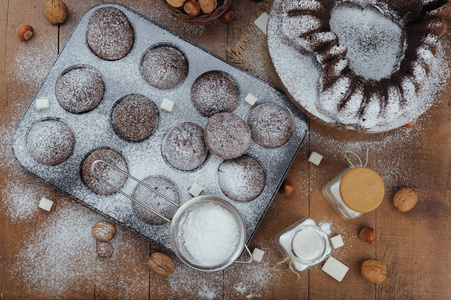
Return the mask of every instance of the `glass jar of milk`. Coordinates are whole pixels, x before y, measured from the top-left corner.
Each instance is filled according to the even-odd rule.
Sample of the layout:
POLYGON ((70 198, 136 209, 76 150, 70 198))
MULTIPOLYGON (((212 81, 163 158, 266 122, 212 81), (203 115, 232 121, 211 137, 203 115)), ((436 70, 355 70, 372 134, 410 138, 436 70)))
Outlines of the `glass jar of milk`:
POLYGON ((381 177, 374 171, 365 167, 356 167, 346 169, 339 174, 323 187, 322 193, 331 205, 343 219, 354 219, 359 217, 364 213, 375 210, 381 203, 384 197, 385 188, 381 177))
POLYGON ((286 257, 291 256, 291 263, 294 269, 298 271, 305 271, 329 257, 332 251, 327 234, 320 228, 315 220, 310 218, 306 218, 299 221, 284 230, 275 237, 275 242, 280 252, 286 257))

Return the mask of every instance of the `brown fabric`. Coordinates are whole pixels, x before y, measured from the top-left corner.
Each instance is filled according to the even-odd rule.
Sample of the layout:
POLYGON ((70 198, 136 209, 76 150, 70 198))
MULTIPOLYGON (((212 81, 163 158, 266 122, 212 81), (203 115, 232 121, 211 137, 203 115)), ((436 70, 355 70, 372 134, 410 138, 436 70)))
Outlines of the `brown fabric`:
POLYGON ((266 12, 269 14, 274 0, 264 0, 259 5, 256 15, 252 17, 249 26, 248 31, 242 35, 240 39, 234 47, 227 49, 229 61, 240 68, 267 82, 280 89, 283 87, 272 64, 269 53, 267 43, 267 36, 255 26, 254 22, 261 13, 266 12))

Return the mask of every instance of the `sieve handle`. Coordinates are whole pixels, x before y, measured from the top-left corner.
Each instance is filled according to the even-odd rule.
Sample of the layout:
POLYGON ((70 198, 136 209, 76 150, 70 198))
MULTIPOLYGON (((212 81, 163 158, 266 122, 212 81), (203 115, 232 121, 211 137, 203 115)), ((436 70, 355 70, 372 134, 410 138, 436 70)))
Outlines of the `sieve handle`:
POLYGON ((147 210, 155 214, 171 224, 171 220, 162 215, 148 206, 135 199, 119 189, 113 185, 103 178, 97 175, 95 171, 95 166, 99 163, 103 163, 138 183, 146 188, 169 202, 177 207, 180 206, 169 198, 163 195, 154 189, 135 177, 115 166, 103 160, 95 160, 91 165, 91 172, 93 176, 107 185, 117 192, 133 202, 141 206, 147 210))
POLYGON ((250 264, 253 260, 252 254, 247 246, 248 245, 244 245, 245 248, 250 257, 248 261, 234 261, 237 263, 246 264, 250 264))

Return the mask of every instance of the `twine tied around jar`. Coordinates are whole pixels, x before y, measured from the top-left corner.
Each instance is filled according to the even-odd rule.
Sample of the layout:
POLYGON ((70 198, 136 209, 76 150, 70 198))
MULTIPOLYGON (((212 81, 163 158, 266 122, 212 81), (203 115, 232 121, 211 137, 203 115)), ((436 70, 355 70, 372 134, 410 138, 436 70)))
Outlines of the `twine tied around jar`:
POLYGON ((351 168, 360 167, 366 167, 368 163, 368 159, 369 149, 368 147, 366 150, 366 156, 365 163, 364 165, 360 157, 354 152, 350 150, 345 150, 345 152, 344 156, 347 160, 349 163, 351 168), (359 165, 355 165, 353 164, 348 156, 348 153, 353 154, 358 160, 360 164, 359 165))
POLYGON ((294 269, 292 265, 292 257, 293 256, 289 255, 282 260, 276 263, 273 267, 265 269, 264 272, 266 272, 274 270, 277 266, 286 262, 288 262, 289 268, 290 271, 297 275, 298 279, 296 280, 299 281, 301 277, 297 271, 295 270, 294 269))

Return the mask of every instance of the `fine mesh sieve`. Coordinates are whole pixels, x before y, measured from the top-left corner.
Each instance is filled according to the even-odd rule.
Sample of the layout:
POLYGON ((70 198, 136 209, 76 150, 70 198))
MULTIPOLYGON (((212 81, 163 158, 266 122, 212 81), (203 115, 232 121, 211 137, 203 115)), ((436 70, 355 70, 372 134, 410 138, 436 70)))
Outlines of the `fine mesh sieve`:
POLYGON ((210 272, 222 270, 234 263, 252 263, 252 255, 245 243, 246 234, 243 219, 233 205, 226 201, 218 197, 207 195, 200 196, 193 198, 180 206, 169 198, 163 195, 145 183, 126 172, 107 162, 102 160, 95 160, 92 164, 90 169, 93 176, 136 204, 141 206, 145 209, 159 216, 167 222, 171 223, 170 232, 170 238, 171 246, 174 252, 179 259, 192 268, 201 271, 210 272), (178 234, 182 226, 182 219, 200 207, 211 204, 217 205, 227 210, 234 218, 239 231, 236 246, 232 254, 220 262, 213 265, 208 265, 200 263, 194 259, 185 246, 183 236, 178 234), (135 199, 108 182, 108 181, 97 175, 95 166, 100 163, 105 164, 136 182, 164 199, 174 205, 178 208, 172 219, 167 218, 148 206, 135 199), (250 258, 246 261, 237 261, 245 248, 250 258))

